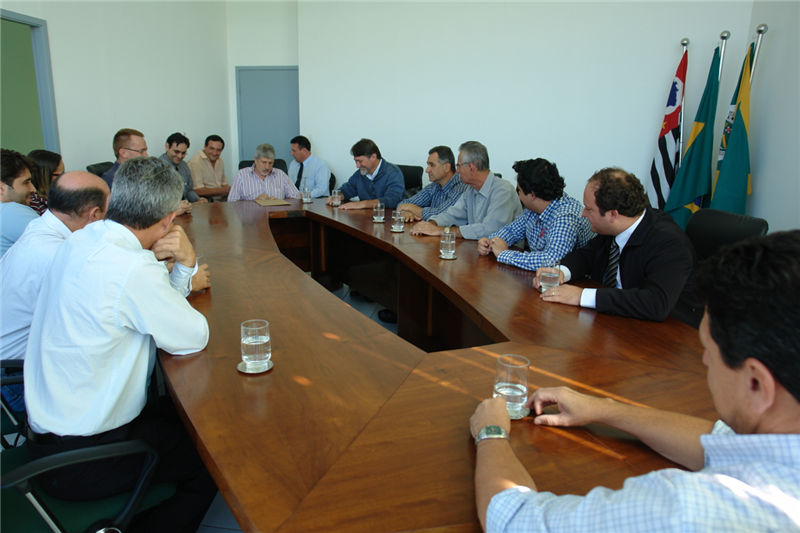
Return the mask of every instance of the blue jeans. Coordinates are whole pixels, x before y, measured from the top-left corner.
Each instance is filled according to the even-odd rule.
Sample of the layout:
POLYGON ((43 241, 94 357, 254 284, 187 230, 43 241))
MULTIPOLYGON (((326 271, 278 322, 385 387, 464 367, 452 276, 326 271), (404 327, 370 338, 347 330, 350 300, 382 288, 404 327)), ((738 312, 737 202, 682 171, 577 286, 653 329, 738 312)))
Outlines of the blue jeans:
MULTIPOLYGON (((17 383, 19 384, 3 385, 1 392, 3 397, 14 412, 21 412, 25 411, 24 392, 24 383, 17 383)), ((8 377, 17 376, 21 376, 23 371, 11 372, 6 373, 3 369, 2 374, 8 377)))

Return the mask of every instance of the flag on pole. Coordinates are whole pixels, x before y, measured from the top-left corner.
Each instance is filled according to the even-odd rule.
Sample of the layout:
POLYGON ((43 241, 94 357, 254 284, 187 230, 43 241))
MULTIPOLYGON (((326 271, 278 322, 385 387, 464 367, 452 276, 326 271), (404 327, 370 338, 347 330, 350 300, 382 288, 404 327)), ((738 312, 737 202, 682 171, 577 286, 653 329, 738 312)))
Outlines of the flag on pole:
POLYGON ((711 193, 714 127, 719 87, 720 50, 718 46, 714 52, 705 88, 687 143, 683 160, 675 178, 665 209, 683 230, 691 215, 702 206, 702 197, 711 193))
POLYGON ((658 140, 658 150, 651 166, 650 179, 647 183, 647 192, 652 206, 660 209, 664 208, 679 165, 680 157, 680 136, 681 112, 688 57, 688 52, 685 51, 680 62, 671 86, 667 102, 665 114, 658 140))
POLYGON ((731 102, 722 137, 710 207, 739 214, 745 214, 746 198, 752 191, 750 170, 749 143, 748 139, 751 63, 754 52, 754 44, 751 43, 745 58, 738 85, 731 102))

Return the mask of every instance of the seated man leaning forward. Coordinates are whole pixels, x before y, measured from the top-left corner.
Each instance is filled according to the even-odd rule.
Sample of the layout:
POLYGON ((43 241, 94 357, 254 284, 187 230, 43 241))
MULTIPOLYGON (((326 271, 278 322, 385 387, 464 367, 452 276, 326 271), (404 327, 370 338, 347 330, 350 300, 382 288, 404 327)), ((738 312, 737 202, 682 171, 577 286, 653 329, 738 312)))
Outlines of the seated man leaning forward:
MULTIPOLYGON (((383 203, 386 209, 395 209, 405 193, 404 179, 401 171, 398 166, 382 159, 380 150, 371 139, 361 139, 350 148, 358 170, 340 188, 344 202, 338 208, 342 210, 361 209, 371 208, 378 203, 383 203), (358 197, 359 201, 350 201, 353 197, 358 197)), ((332 205, 332 197, 328 197, 325 204, 332 205)))
POLYGON ((517 174, 517 193, 525 209, 513 222, 486 238, 481 238, 478 243, 478 250, 481 255, 494 254, 499 262, 530 270, 536 270, 540 267, 550 265, 559 260, 572 250, 584 246, 593 236, 588 220, 580 216, 584 206, 564 192, 565 183, 556 166, 545 159, 539 159, 515 162, 513 168, 517 174), (530 252, 511 250, 508 246, 521 242, 524 238, 527 242, 530 252))
POLYGON ((462 182, 459 174, 455 173, 455 158, 451 149, 446 146, 436 146, 430 150, 425 171, 428 175, 431 183, 409 199, 401 201, 397 208, 404 211, 405 222, 427 220, 451 207, 470 186, 462 182))
POLYGON ((431 217, 429 221, 416 224, 411 230, 411 235, 441 235, 446 227, 456 226, 455 233, 458 237, 475 240, 488 236, 510 222, 521 213, 522 209, 514 188, 510 183, 495 175, 490 171, 488 151, 484 145, 474 140, 462 144, 459 149, 458 162, 456 166, 462 181, 471 187, 450 207, 437 215, 431 217))
POLYGON ((234 179, 228 197, 229 202, 244 200, 295 199, 300 198, 298 190, 283 171, 273 167, 275 159, 275 151, 272 145, 265 143, 257 146, 253 166, 239 170, 234 179))
MULTIPOLYGON (((210 334, 206 318, 187 303, 191 277, 196 270, 196 255, 183 229, 172 225, 183 191, 183 182, 171 165, 156 158, 132 158, 123 163, 116 174, 105 218, 71 234, 58 250, 41 289, 32 321, 24 367, 25 397, 29 417, 28 450, 32 459, 107 443, 143 438, 161 454, 152 482, 173 481, 178 484, 175 495, 134 518, 136 531, 196 531, 216 494, 216 486, 170 402, 164 402, 158 410, 145 410, 148 380, 153 372, 157 348, 180 355, 198 352, 206 346, 210 334), (176 264, 170 275, 161 259, 175 259, 176 264)), ((53 470, 38 477, 43 489, 56 497, 74 500, 97 499, 130 490, 140 475, 142 456, 126 456, 109 461, 99 461, 53 470)))
MULTIPOLYGON (((596 309, 600 312, 656 321, 665 320, 680 298, 691 298, 686 292, 686 284, 695 263, 694 247, 681 228, 664 212, 650 207, 644 188, 636 177, 618 168, 606 168, 595 173, 589 180, 584 192, 584 216, 590 221, 592 231, 599 234, 584 246, 566 255, 561 262, 562 284, 541 294, 542 300, 596 309), (578 280, 586 276, 602 284, 605 288, 583 288, 563 284, 571 279, 578 280)), ((539 270, 532 285, 539 290, 539 270)))
MULTIPOLYGON (((800 268, 800 230, 749 239, 726 248, 699 265, 695 288, 706 309, 699 331, 711 394, 721 419, 717 423, 682 414, 626 404, 579 393, 565 387, 538 389, 526 403, 536 415, 536 426, 581 426, 593 423, 606 424, 634 435, 657 452, 695 472, 671 468, 627 479, 620 491, 597 486, 585 496, 540 493, 506 439, 511 426, 503 399, 490 399, 479 405, 469 424, 478 444, 475 481, 478 515, 486 532, 658 531, 705 532, 797 531, 800 527, 800 383, 800 268), (556 414, 542 414, 546 406, 556 406, 556 414)), ((542 450, 554 456, 542 460, 558 462, 556 450, 542 450)))

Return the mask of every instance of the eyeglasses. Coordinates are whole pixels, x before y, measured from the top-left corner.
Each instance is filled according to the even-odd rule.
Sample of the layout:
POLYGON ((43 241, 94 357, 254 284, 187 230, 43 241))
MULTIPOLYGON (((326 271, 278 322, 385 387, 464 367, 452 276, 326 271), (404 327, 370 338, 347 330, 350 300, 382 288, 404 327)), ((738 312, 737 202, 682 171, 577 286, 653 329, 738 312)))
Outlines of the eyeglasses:
POLYGON ((147 148, 142 149, 138 150, 124 147, 124 149, 130 151, 135 152, 141 155, 143 153, 147 151, 147 148))
POLYGON ((465 166, 469 166, 470 162, 466 162, 468 163, 456 163, 456 170, 460 170, 458 169, 465 166))

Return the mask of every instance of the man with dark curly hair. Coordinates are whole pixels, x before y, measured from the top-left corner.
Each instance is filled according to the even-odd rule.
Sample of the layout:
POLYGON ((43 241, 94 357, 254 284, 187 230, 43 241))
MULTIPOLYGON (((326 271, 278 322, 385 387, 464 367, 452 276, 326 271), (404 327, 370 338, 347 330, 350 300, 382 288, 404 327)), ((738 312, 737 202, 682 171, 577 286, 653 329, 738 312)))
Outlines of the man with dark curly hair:
MULTIPOLYGON (((598 235, 586 245, 566 255, 561 262, 562 285, 542 292, 541 298, 548 302, 555 302, 595 309, 599 312, 655 321, 665 320, 681 297, 696 260, 694 248, 686 235, 667 213, 650 207, 644 188, 635 176, 619 168, 604 168, 590 177, 584 192, 584 215, 598 235), (588 277, 603 284, 604 288, 583 288, 563 284, 572 279, 578 279, 588 277)), ((532 287, 540 289, 538 270, 532 287)))
POLYGON ((561 260, 568 253, 585 245, 594 235, 591 231, 589 221, 581 216, 583 206, 564 192, 565 183, 555 164, 541 158, 515 162, 513 168, 517 174, 517 194, 525 209, 514 221, 492 234, 477 241, 480 255, 494 254, 499 262, 530 270, 535 270, 561 260), (520 243, 524 238, 527 242, 527 247, 530 251, 509 250, 510 245, 520 243))

